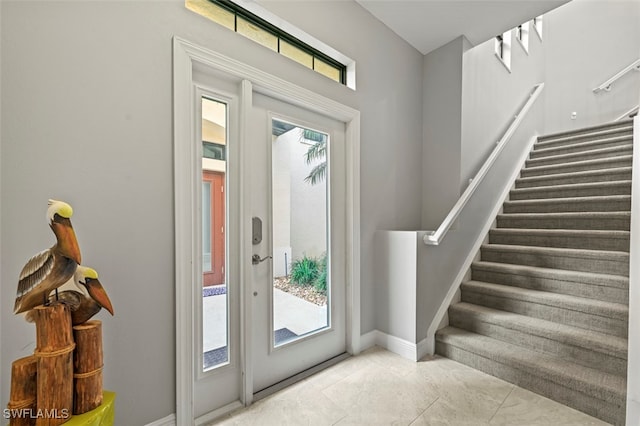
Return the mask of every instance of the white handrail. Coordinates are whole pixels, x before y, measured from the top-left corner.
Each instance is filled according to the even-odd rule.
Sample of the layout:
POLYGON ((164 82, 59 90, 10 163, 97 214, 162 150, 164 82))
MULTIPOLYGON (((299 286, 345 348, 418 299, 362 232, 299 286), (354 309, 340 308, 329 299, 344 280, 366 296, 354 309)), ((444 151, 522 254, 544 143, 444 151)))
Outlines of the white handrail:
POLYGON ((619 121, 631 118, 639 112, 640 106, 640 105, 637 105, 632 108, 620 116, 615 120, 613 121, 619 121))
POLYGON ((603 83, 597 87, 593 89, 594 94, 604 90, 608 92, 611 90, 611 85, 616 81, 627 73, 633 70, 640 71, 640 59, 638 59, 632 63, 613 76, 603 83))
POLYGON ((427 231, 423 238, 423 242, 427 245, 439 245, 452 225, 460 214, 480 183, 504 148, 539 95, 544 87, 544 83, 539 83, 530 94, 529 98, 496 146, 481 168, 445 218, 436 231, 427 231))

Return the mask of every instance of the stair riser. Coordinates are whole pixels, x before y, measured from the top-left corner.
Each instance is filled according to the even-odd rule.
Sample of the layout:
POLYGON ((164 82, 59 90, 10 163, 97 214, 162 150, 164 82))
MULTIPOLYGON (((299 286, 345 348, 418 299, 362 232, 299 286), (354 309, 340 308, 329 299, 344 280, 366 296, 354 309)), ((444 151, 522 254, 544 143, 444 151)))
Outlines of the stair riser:
POLYGON ((491 262, 515 264, 540 267, 561 269, 568 270, 625 276, 629 276, 629 268, 628 257, 616 259, 601 259, 590 257, 586 258, 564 256, 557 253, 527 253, 508 251, 481 249, 481 253, 482 260, 491 262))
POLYGON ((530 154, 530 159, 536 159, 556 155, 585 152, 589 150, 598 149, 618 147, 633 143, 632 142, 631 136, 624 138, 620 138, 600 140, 596 140, 586 143, 577 144, 558 147, 544 147, 538 148, 534 146, 534 150, 530 154))
POLYGON ((571 188, 553 187, 546 187, 534 190, 512 190, 510 193, 510 201, 539 199, 558 198, 585 197, 594 196, 621 195, 631 195, 631 183, 624 184, 617 184, 613 185, 609 184, 597 185, 590 187, 575 187, 571 188))
POLYGON ((573 212, 594 212, 617 211, 631 211, 631 203, 630 198, 623 200, 600 200, 584 202, 580 200, 576 201, 536 203, 514 203, 506 202, 503 207, 504 213, 550 213, 573 212))
POLYGON ((611 172, 598 174, 589 176, 573 176, 569 175, 550 179, 546 178, 547 179, 524 180, 520 179, 516 180, 515 187, 518 188, 525 188, 549 186, 586 183, 607 182, 616 181, 631 180, 632 175, 631 170, 625 171, 616 171, 613 168, 611 172))
POLYGON ((632 155, 632 149, 629 145, 624 147, 619 147, 612 151, 575 153, 568 156, 552 156, 529 160, 526 161, 526 167, 535 167, 549 165, 567 164, 572 162, 593 160, 607 158, 624 155, 632 155))
POLYGON ((612 168, 627 167, 631 167, 632 163, 632 160, 630 156, 621 156, 623 157, 612 159, 607 161, 583 164, 585 163, 570 164, 572 163, 562 164, 557 166, 544 168, 524 168, 521 172, 521 177, 541 176, 562 173, 568 173, 595 170, 602 170, 612 168))
POLYGON ((473 280, 494 283, 535 290, 563 294, 616 303, 628 304, 628 289, 600 285, 594 285, 565 280, 561 278, 556 279, 526 275, 521 275, 476 269, 472 269, 472 276, 473 280))
POLYGON ((605 372, 622 376, 626 375, 627 365, 626 359, 618 358, 605 353, 593 351, 585 348, 563 343, 560 336, 553 339, 540 336, 486 322, 479 318, 454 311, 449 311, 449 321, 450 325, 502 341, 524 347, 534 351, 546 353, 584 366, 601 370, 605 372))
POLYGON ((497 223, 498 228, 542 229, 565 229, 612 230, 629 231, 630 227, 630 220, 629 216, 617 218, 611 218, 607 217, 601 218, 596 217, 566 218, 546 218, 542 216, 538 218, 524 217, 510 217, 498 216, 497 223))
POLYGON ((506 235, 494 231, 490 233, 489 241, 493 244, 536 246, 541 247, 582 249, 597 250, 618 251, 629 252, 629 238, 610 238, 582 236, 564 236, 524 234, 510 234, 506 235))
POLYGON ((626 338, 628 325, 626 321, 604 316, 607 313, 601 313, 600 315, 572 310, 525 301, 472 292, 463 289, 461 296, 463 302, 471 303, 492 308, 515 313, 558 323, 581 328, 609 334, 615 336, 626 338))
POLYGON ((578 390, 570 389, 544 379, 523 369, 515 368, 455 347, 437 340, 436 345, 436 353, 443 356, 504 380, 564 404, 609 423, 617 425, 625 425, 625 412, 624 408, 626 401, 622 399, 612 403, 588 396, 578 390))

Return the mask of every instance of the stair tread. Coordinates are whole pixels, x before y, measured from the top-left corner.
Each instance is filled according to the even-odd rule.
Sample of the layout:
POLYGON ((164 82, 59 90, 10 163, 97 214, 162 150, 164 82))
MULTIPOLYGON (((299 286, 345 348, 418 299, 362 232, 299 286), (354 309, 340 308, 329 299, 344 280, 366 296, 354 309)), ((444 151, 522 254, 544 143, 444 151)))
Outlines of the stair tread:
POLYGON ((628 289, 629 281, 628 277, 616 275, 579 271, 566 270, 524 265, 484 261, 473 262, 472 267, 487 270, 502 272, 507 271, 511 274, 520 275, 533 276, 542 278, 557 279, 564 281, 574 282, 583 284, 600 285, 625 289, 628 289))
POLYGON ((619 151, 625 151, 629 150, 633 148, 633 144, 631 143, 629 144, 611 147, 600 148, 589 150, 560 154, 553 155, 537 158, 527 160, 527 164, 542 162, 546 161, 550 159, 560 160, 564 159, 569 160, 568 163, 573 157, 587 156, 611 153, 615 153, 619 151))
POLYGON ((555 152, 561 151, 569 149, 582 148, 587 148, 603 144, 622 141, 629 140, 631 145, 632 135, 623 135, 621 136, 605 137, 601 139, 595 139, 587 141, 582 142, 578 142, 574 144, 557 146, 551 147, 544 147, 540 148, 535 145, 534 144, 533 151, 537 154, 541 154, 539 158, 544 157, 544 154, 552 154, 555 152))
POLYGON ((559 341, 564 344, 579 347, 614 356, 618 358, 627 359, 628 340, 624 338, 593 331, 519 314, 464 302, 460 302, 450 307, 450 310, 472 315, 476 318, 481 318, 481 321, 533 335, 559 341))
MULTIPOLYGON (((584 203, 602 201, 625 201, 631 199, 631 195, 605 195, 601 196, 570 197, 565 197, 542 199, 534 199, 512 200, 506 201, 505 204, 515 205, 538 204, 550 203, 554 204, 558 204, 570 202, 575 202, 584 203)), ((541 187, 544 188, 554 188, 552 187, 541 187)))
POLYGON ((613 238, 628 239, 630 235, 630 231, 610 230, 587 230, 565 229, 542 229, 520 228, 495 228, 490 230, 491 233, 502 234, 533 235, 573 236, 586 236, 592 238, 613 238))
MULTIPOLYGON (((585 258, 621 260, 629 260, 629 253, 618 251, 595 250, 587 249, 566 248, 544 247, 517 245, 491 244, 483 244, 481 247, 482 250, 495 250, 517 252, 524 252, 542 254, 544 253, 556 256, 568 257, 585 258)), ((517 215, 521 214, 513 214, 517 215)))
POLYGON ((532 351, 518 346, 454 327, 449 326, 437 331, 436 340, 455 346, 499 363, 509 365, 545 379, 562 386, 571 388, 575 390, 597 398, 617 403, 626 399, 626 378, 587 367, 563 360, 557 357, 532 351))
POLYGON ((605 212, 564 212, 542 213, 502 213, 497 215, 498 218, 524 218, 528 217, 533 219, 546 218, 552 219, 553 218, 592 218, 596 217, 601 218, 625 218, 630 217, 631 213, 630 211, 607 211, 605 212))
POLYGON ((468 291, 530 303, 549 306, 567 310, 581 312, 621 320, 626 320, 628 316, 628 306, 624 304, 597 300, 562 294, 492 283, 471 280, 467 281, 462 284, 462 291, 468 291))
POLYGON ((543 135, 538 138, 539 143, 546 142, 558 142, 559 139, 563 141, 567 139, 611 133, 633 130, 633 121, 629 119, 614 123, 609 123, 581 128, 576 130, 559 132, 543 135))
POLYGON ((575 177, 585 177, 605 175, 616 173, 627 173, 632 171, 632 167, 613 167, 615 168, 590 170, 586 171, 570 172, 536 176, 521 177, 516 180, 516 182, 523 182, 523 183, 567 178, 569 179, 575 177))
MULTIPOLYGON (((632 155, 627 154, 627 155, 614 156, 605 158, 592 159, 572 162, 569 164, 573 167, 578 166, 589 166, 605 164, 610 163, 615 163, 619 161, 632 161, 632 155)), ((544 171, 558 169, 562 169, 567 167, 567 163, 562 164, 556 164, 537 166, 525 166, 522 170, 531 171, 544 171)))
POLYGON ((516 188, 511 190, 511 193, 519 194, 526 193, 544 191, 556 191, 578 189, 605 188, 631 186, 631 180, 619 180, 617 181, 591 182, 585 183, 576 183, 545 186, 538 187, 516 188))

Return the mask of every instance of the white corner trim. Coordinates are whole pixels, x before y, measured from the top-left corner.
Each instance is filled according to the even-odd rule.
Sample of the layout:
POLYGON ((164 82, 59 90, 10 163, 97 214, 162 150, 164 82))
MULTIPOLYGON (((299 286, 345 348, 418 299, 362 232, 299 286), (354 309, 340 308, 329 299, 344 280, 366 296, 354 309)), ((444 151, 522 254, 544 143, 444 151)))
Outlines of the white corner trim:
POLYGON ((489 215, 478 237, 474 243, 465 260, 454 280, 450 284, 449 289, 443 301, 435 315, 428 329, 426 338, 419 343, 431 351, 427 354, 433 354, 435 349, 435 334, 449 307, 464 277, 471 265, 486 236, 494 222, 497 215, 509 195, 509 193, 521 171, 522 166, 529 155, 532 148, 538 137, 533 135, 517 164, 519 165, 511 175, 492 211, 489 215))
POLYGON ((366 351, 366 350, 371 348, 377 344, 376 341, 376 336, 378 332, 377 330, 373 330, 360 336, 360 347, 361 351, 366 351))
POLYGON ((174 414, 170 414, 170 415, 163 418, 147 424, 144 426, 176 426, 176 415, 174 414))
POLYGON ((634 125, 633 144, 634 148, 633 157, 634 169, 632 173, 632 201, 630 231, 629 276, 629 316, 628 321, 629 325, 627 383, 627 397, 626 426, 640 425, 640 379, 637 374, 640 369, 640 338, 639 334, 640 328, 640 316, 639 312, 640 306, 640 261, 640 245, 640 179, 638 163, 640 158, 640 116, 636 116, 633 121, 634 125))
POLYGON ((435 342, 434 338, 427 337, 421 341, 417 345, 417 359, 419 360, 423 358, 428 355, 435 355, 435 342))

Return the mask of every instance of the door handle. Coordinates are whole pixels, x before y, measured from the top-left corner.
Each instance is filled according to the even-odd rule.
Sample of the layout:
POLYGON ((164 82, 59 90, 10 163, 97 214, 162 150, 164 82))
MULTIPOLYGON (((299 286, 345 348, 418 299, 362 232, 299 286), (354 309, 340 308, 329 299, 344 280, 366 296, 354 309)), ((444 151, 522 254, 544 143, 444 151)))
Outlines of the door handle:
POLYGON ((265 258, 260 258, 260 255, 256 254, 255 253, 252 257, 252 263, 253 265, 257 265, 262 262, 268 259, 272 259, 272 256, 270 255, 263 257, 265 258))

